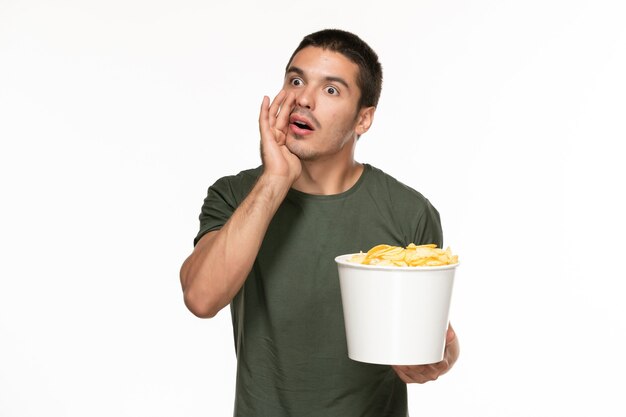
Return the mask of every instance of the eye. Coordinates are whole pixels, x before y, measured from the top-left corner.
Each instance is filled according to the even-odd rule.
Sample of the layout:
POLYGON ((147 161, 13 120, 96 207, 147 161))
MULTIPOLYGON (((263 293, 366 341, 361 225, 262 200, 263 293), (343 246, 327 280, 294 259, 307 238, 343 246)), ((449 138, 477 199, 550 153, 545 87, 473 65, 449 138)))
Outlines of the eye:
POLYGON ((294 86, 298 87, 303 85, 303 81, 299 78, 293 78, 290 82, 291 85, 294 86))
POLYGON ((336 88, 332 86, 329 86, 325 88, 326 93, 330 94, 331 95, 338 95, 339 93, 339 92, 336 88))

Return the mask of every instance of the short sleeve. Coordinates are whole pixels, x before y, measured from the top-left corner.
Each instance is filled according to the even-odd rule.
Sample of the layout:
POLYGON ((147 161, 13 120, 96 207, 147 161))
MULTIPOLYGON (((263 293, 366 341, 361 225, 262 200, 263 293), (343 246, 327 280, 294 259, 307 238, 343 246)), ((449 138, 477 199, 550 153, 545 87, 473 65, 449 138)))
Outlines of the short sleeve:
POLYGON ((209 187, 207 194, 203 204, 199 218, 200 224, 200 228, 198 233, 194 240, 194 247, 207 232, 221 229, 248 193, 254 184, 258 175, 258 170, 249 170, 241 173, 235 176, 229 176, 221 178, 209 187))
POLYGON ((443 235, 439 213, 431 203, 427 199, 424 209, 420 211, 417 223, 414 240, 416 245, 430 244, 434 243, 441 248, 443 247, 443 235))

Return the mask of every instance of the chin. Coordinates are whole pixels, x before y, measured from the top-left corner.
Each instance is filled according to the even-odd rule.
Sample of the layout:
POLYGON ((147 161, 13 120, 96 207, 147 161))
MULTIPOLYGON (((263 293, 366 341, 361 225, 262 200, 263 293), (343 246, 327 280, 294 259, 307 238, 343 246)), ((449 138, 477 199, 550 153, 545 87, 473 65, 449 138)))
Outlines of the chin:
POLYGON ((297 156, 300 160, 305 161, 310 161, 316 159, 318 155, 318 153, 311 149, 303 143, 299 142, 299 139, 288 138, 285 145, 290 152, 297 156))

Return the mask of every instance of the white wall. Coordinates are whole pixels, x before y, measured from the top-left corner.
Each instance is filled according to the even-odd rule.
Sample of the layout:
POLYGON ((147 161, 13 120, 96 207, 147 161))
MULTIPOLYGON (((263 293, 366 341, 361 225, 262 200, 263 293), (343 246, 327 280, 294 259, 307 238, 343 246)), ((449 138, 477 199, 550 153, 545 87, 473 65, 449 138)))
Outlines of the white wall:
POLYGON ((258 2, 151 1, 143 0, 84 1, 0 0, 0 259, 0 416, 219 416, 232 414, 235 361, 228 309, 209 322, 194 318, 183 306, 177 269, 191 250, 205 189, 219 177, 259 164, 257 116, 261 98, 278 92, 287 59, 304 34, 327 27, 339 27, 359 33, 378 52, 385 69, 384 89, 374 127, 360 141, 357 159, 372 163, 424 193, 441 211, 447 243, 461 256, 451 318, 462 342, 462 355, 454 371, 434 383, 409 388, 411 416, 526 416, 617 415, 625 413, 617 378, 625 372, 624 235, 623 169, 626 103, 626 39, 621 2, 581 0, 380 2, 376 1, 258 2))

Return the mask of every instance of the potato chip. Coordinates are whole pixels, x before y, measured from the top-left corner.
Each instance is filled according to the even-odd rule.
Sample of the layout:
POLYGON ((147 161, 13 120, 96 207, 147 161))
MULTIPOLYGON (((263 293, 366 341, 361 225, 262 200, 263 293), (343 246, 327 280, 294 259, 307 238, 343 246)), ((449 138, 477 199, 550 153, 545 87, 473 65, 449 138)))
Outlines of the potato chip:
POLYGON ((405 248, 383 244, 377 245, 372 248, 366 253, 362 252, 353 256, 348 261, 368 265, 409 267, 424 266, 438 266, 454 264, 458 263, 458 256, 452 254, 450 247, 445 249, 437 248, 437 244, 416 245, 412 243, 405 248))

